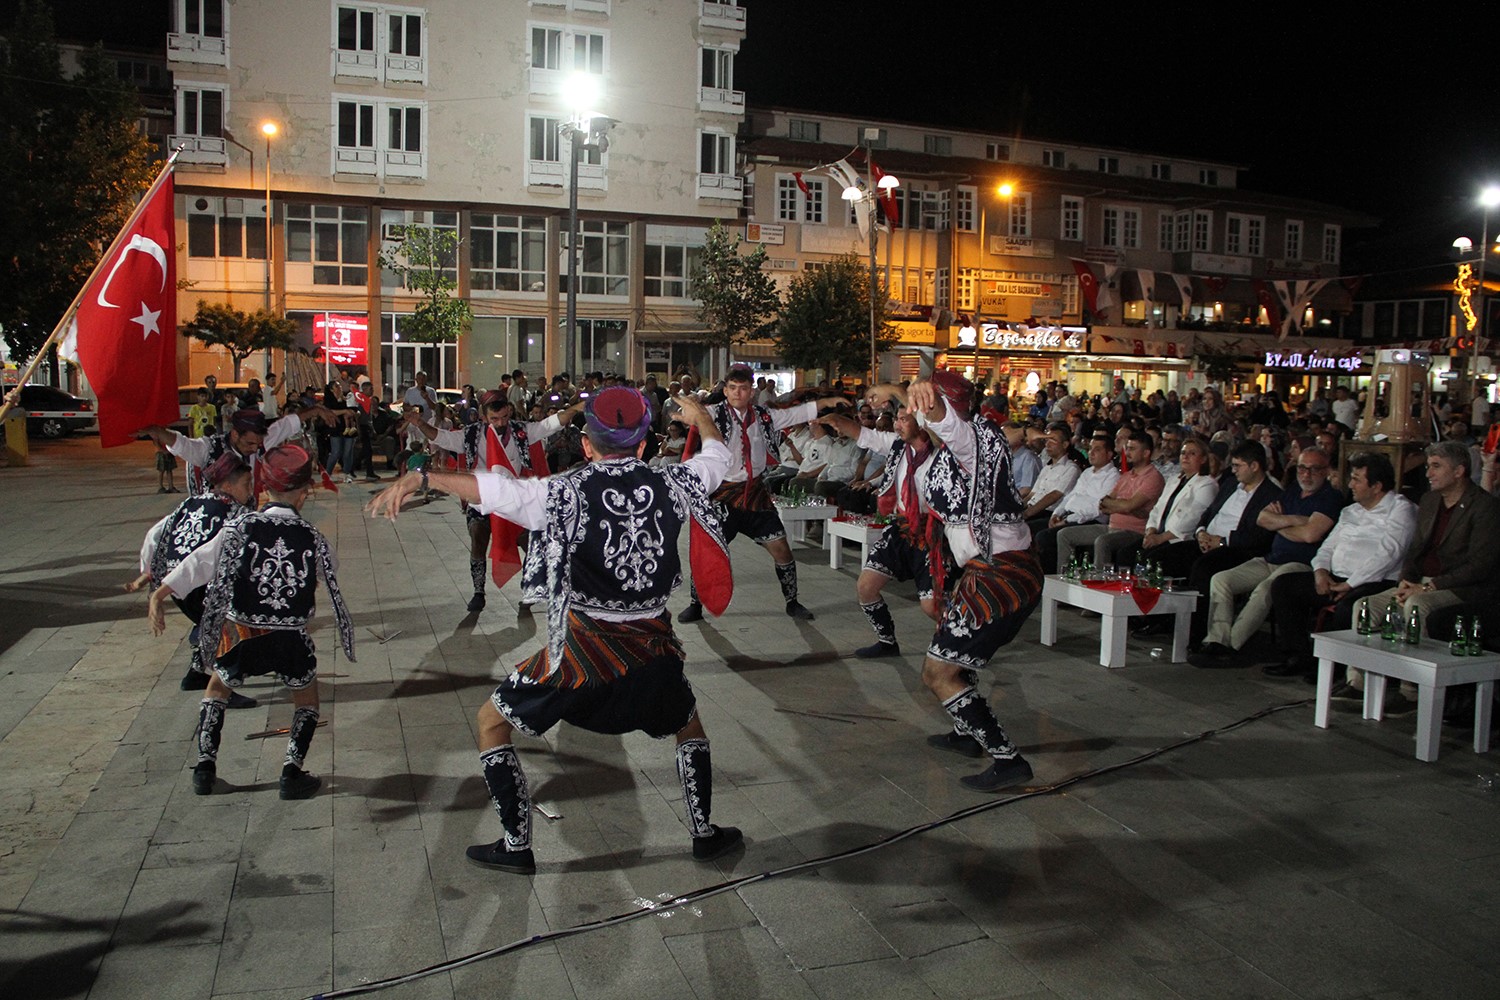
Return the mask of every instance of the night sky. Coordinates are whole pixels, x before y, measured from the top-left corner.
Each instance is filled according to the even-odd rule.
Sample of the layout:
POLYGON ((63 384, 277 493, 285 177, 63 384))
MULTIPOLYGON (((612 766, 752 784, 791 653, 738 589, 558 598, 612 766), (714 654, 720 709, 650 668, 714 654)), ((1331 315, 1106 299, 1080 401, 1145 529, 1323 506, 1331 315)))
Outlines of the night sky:
MULTIPOLYGON (((1430 5, 1421 24, 1380 18, 1372 5, 1347 14, 1311 10, 1317 5, 1202 5, 1194 12, 1173 5, 1011 4, 933 0, 902 6, 817 0, 741 0, 748 13, 748 32, 736 65, 737 85, 752 103, 863 115, 1216 159, 1241 165, 1241 186, 1320 200, 1367 212, 1385 221, 1382 232, 1363 237, 1371 245, 1406 244, 1428 260, 1469 227, 1464 213, 1485 181, 1500 182, 1500 120, 1488 80, 1494 60, 1478 44, 1484 19, 1476 6, 1464 17, 1430 5)), ((166 0, 132 3, 56 0, 59 34, 162 43, 167 26, 166 0)), ((7 23, 17 0, 0 0, 0 24, 7 23)), ((1415 19, 1419 7, 1397 9, 1415 19)))

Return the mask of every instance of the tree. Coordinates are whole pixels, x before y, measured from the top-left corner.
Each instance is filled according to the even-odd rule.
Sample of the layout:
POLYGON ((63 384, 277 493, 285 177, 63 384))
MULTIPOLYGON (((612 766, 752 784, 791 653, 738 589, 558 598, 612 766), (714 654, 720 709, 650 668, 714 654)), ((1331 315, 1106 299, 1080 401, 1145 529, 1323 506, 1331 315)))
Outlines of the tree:
POLYGON ((1211 381, 1225 387, 1226 391, 1236 382, 1241 373, 1237 355, 1232 348, 1216 348, 1206 345, 1200 345, 1195 362, 1211 381))
POLYGON ((748 254, 740 254, 741 236, 731 233, 717 220, 707 233, 701 261, 690 276, 689 292, 700 303, 697 317, 708 325, 712 344, 726 348, 757 336, 763 336, 781 304, 775 282, 763 269, 766 258, 765 247, 758 245, 748 254))
POLYGON ((263 309, 248 314, 225 304, 211 303, 199 300, 197 313, 182 329, 182 333, 203 343, 224 348, 233 358, 234 381, 239 382, 242 362, 254 352, 271 349, 287 350, 295 346, 298 329, 296 322, 263 309))
POLYGON ((0 215, 0 326, 15 358, 28 358, 40 348, 127 219, 139 196, 148 188, 156 169, 152 144, 136 127, 142 113, 133 91, 120 81, 98 48, 85 52, 80 73, 65 79, 48 5, 40 0, 22 0, 7 32, 9 62, 0 78, 0 188, 6 191, 9 208, 0 215))
MULTIPOLYGON (((864 372, 870 361, 870 323, 869 274, 866 265, 853 254, 842 255, 821 269, 799 273, 793 280, 777 327, 776 340, 784 361, 797 368, 823 368, 832 379, 835 373, 864 372)), ((876 349, 884 352, 899 338, 888 322, 889 310, 885 295, 878 296, 876 349)))
POLYGON ((452 342, 467 330, 472 320, 472 311, 468 302, 450 294, 457 288, 456 271, 459 240, 456 231, 419 225, 396 226, 396 247, 380 252, 381 265, 401 276, 404 287, 423 296, 423 301, 411 315, 403 320, 400 331, 407 340, 427 343, 452 342))

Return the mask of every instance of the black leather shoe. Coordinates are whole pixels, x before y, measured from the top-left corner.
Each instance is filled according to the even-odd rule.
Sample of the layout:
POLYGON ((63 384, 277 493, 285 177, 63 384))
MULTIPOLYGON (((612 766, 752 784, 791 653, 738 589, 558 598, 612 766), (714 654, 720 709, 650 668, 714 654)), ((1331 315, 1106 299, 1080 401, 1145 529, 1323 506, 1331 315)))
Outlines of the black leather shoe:
POLYGON ((941 750, 958 754, 968 758, 977 759, 984 756, 984 750, 975 737, 950 730, 944 733, 930 736, 925 740, 929 746, 941 750))
POLYGON ((1033 776, 1032 768, 1024 758, 1017 756, 1011 759, 995 761, 989 769, 977 775, 961 777, 960 781, 964 786, 977 791, 993 792, 1031 780, 1033 776))
POLYGON ((797 601, 794 600, 787 603, 786 608, 786 612, 788 616, 800 621, 811 621, 815 619, 815 615, 808 609, 797 601))
POLYGON ((536 870, 534 855, 531 849, 512 851, 504 848, 505 841, 501 839, 495 843, 470 846, 466 850, 466 856, 471 863, 484 868, 518 874, 529 875, 534 874, 536 870))
POLYGON ((734 827, 722 827, 714 826, 714 833, 707 837, 694 837, 693 842, 693 858, 699 861, 711 861, 723 856, 741 844, 743 839, 741 831, 734 827))
POLYGON ((193 771, 192 782, 193 790, 195 795, 204 796, 212 794, 216 778, 216 764, 211 761, 203 761, 196 765, 193 771))
POLYGON ((695 601, 689 604, 678 616, 679 623, 690 623, 702 621, 704 617, 703 609, 701 604, 695 601))
POLYGON ((473 613, 480 611, 485 608, 487 602, 486 595, 482 592, 475 592, 466 605, 466 611, 473 613))
POLYGON ((855 656, 861 659, 871 659, 891 657, 897 657, 901 655, 898 643, 878 641, 868 646, 856 649, 855 656))
POLYGON ((1216 642, 1205 642, 1198 652, 1189 655, 1188 662, 1192 665, 1199 668, 1210 668, 1233 667, 1242 665, 1239 661, 1235 650, 1216 642))
POLYGON ((258 707, 258 700, 241 694, 232 690, 226 704, 227 709, 248 709, 258 707))
POLYGON ((279 797, 284 800, 299 800, 313 797, 322 783, 319 778, 291 765, 285 765, 279 783, 279 797))
POLYGON ((1271 677, 1283 678, 1302 677, 1307 673, 1307 668, 1300 658, 1294 657, 1289 657, 1277 663, 1268 663, 1262 667, 1262 673, 1271 677))

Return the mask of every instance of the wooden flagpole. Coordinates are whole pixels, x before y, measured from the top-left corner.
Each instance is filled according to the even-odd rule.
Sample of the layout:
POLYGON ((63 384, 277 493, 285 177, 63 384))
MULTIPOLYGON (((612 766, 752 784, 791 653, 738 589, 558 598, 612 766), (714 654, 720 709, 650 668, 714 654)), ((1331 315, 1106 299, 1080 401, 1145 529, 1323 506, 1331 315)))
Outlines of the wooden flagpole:
POLYGON ((42 346, 37 350, 12 391, 7 394, 0 406, 0 423, 17 406, 21 390, 39 366, 48 349, 61 340, 74 317, 85 293, 93 284, 107 261, 111 258, 125 233, 130 231, 174 168, 175 162, 184 147, 175 149, 93 269, 42 346))

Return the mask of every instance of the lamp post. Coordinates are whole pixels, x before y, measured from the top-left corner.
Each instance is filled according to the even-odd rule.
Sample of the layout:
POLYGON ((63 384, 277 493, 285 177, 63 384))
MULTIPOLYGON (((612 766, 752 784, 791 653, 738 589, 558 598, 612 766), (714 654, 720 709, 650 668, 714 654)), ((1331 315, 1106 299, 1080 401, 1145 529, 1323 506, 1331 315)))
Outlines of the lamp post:
POLYGON ((614 122, 599 116, 589 109, 600 97, 599 75, 580 71, 573 73, 564 81, 563 94, 573 116, 559 125, 559 133, 569 140, 568 205, 568 244, 567 287, 563 343, 564 363, 561 369, 576 377, 577 301, 578 260, 579 254, 578 185, 579 165, 583 150, 591 142, 608 147, 602 133, 614 122))
POLYGON ((1490 250, 1488 225, 1491 209, 1500 206, 1500 186, 1490 184, 1481 191, 1479 201, 1482 211, 1482 231, 1481 248, 1478 271, 1479 319, 1477 334, 1475 338, 1471 370, 1471 405, 1480 392, 1479 369, 1480 348, 1487 331, 1488 310, 1485 291, 1485 279, 1486 263, 1490 250))
POLYGON ((268 313, 272 308, 272 274, 273 260, 272 227, 271 164, 271 141, 279 132, 276 122, 267 121, 262 123, 261 130, 266 140, 265 233, 265 244, 266 258, 264 284, 264 306, 268 313))
POLYGON ((869 205, 868 224, 869 285, 870 385, 875 385, 879 379, 878 362, 878 335, 879 327, 877 301, 879 290, 877 267, 877 249, 878 233, 875 218, 875 213, 880 195, 899 187, 899 180, 891 174, 882 174, 877 184, 874 176, 873 141, 878 135, 879 129, 868 128, 864 131, 863 142, 866 159, 866 185, 864 190, 857 186, 846 187, 841 194, 842 199, 854 203, 864 202, 869 205))

